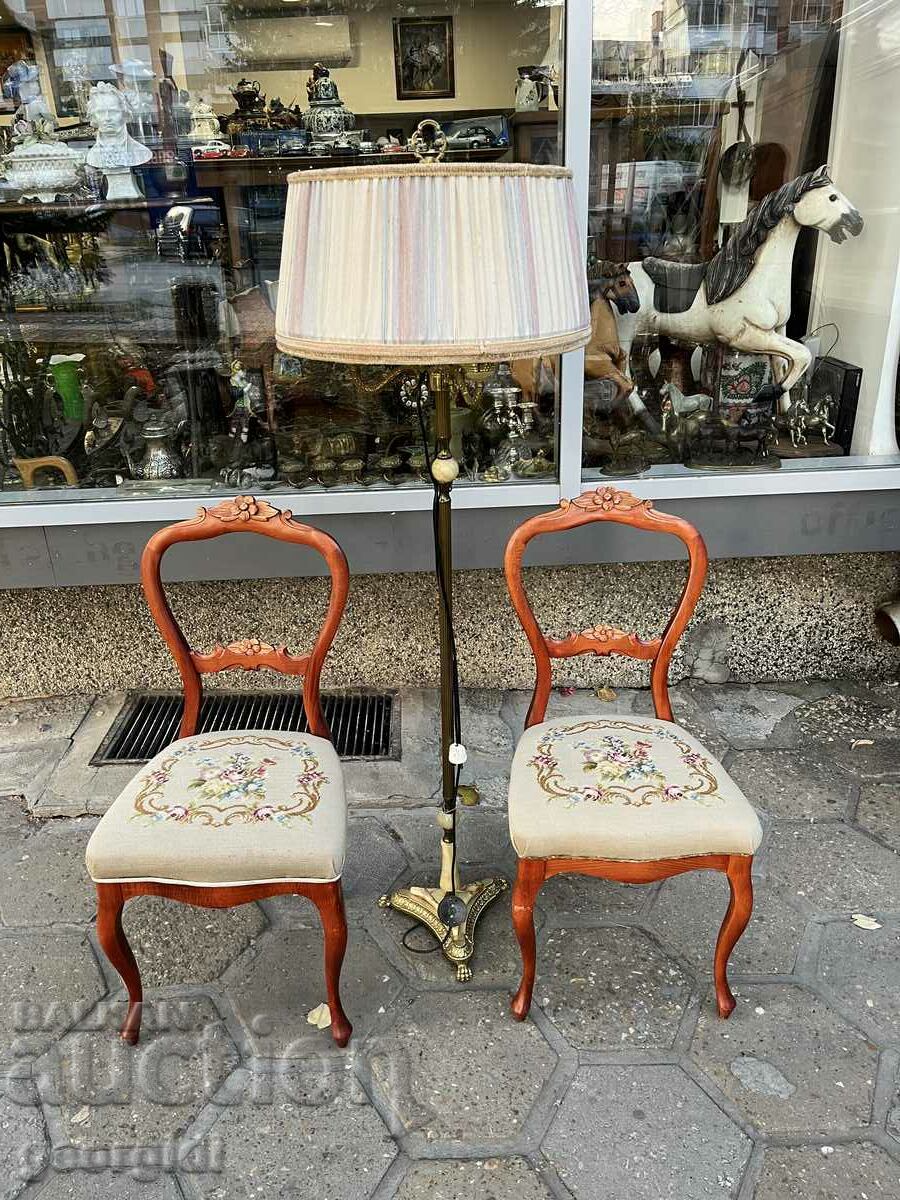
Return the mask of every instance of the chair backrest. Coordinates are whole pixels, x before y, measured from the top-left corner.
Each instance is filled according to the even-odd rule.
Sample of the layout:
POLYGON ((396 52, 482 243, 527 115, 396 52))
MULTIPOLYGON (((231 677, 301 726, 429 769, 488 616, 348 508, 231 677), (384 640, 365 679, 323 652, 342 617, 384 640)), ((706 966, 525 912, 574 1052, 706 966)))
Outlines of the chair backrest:
POLYGON ((569 500, 562 500, 558 508, 526 520, 513 533, 505 549, 504 570, 511 601, 531 645, 537 669, 537 679, 526 721, 526 728, 544 720, 551 687, 551 660, 584 654, 605 655, 614 653, 651 662, 651 689, 656 714, 660 719, 674 720, 668 694, 668 670, 674 648, 691 617, 705 581, 708 560, 705 545, 699 532, 684 519, 655 511, 651 503, 607 485, 569 500), (541 631, 524 589, 521 572, 523 554, 529 542, 538 535, 565 531, 597 521, 608 521, 650 531, 675 535, 686 545, 689 559, 688 577, 678 603, 662 636, 648 641, 604 623, 560 639, 547 638, 541 631))
POLYGON ((321 669, 343 614, 349 587, 349 570, 344 552, 330 535, 295 521, 289 511, 280 511, 264 501, 247 495, 225 500, 212 509, 200 508, 196 517, 159 529, 149 540, 141 558, 141 580, 150 611, 175 660, 183 682, 185 703, 179 738, 196 733, 202 695, 201 675, 231 668, 250 670, 266 668, 303 678, 303 702, 310 734, 330 738, 330 732, 321 710, 319 691, 321 669), (332 578, 327 614, 310 653, 301 657, 289 653, 284 645, 275 646, 250 637, 226 645, 216 644, 210 652, 191 650, 169 606, 160 577, 161 559, 168 548, 174 544, 215 538, 229 533, 253 533, 312 548, 324 558, 332 578))

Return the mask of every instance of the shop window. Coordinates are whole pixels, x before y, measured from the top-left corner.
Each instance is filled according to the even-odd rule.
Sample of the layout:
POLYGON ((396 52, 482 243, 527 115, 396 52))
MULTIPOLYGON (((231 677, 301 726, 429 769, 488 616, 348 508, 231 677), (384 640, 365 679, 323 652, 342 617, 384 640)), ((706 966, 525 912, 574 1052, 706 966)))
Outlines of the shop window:
MULTIPOLYGON (((560 162, 563 4, 514 0, 458 0, 442 6, 373 0, 323 2, 156 0, 10 0, 10 20, 2 29, 4 98, 0 116, 7 154, 0 198, 0 500, 202 495, 215 489, 380 490, 428 486, 412 379, 404 372, 301 361, 275 351, 274 317, 288 172, 383 158, 409 162, 406 140, 423 117, 437 118, 448 137, 450 160, 560 162)), ((455 373, 454 447, 463 464, 462 486, 556 479, 558 364, 548 360, 487 367, 477 363, 455 373)))
POLYGON ((891 415, 878 399, 897 264, 897 119, 885 109, 896 75, 897 13, 850 0, 842 5, 820 0, 677 0, 616 5, 595 0, 589 183, 588 267, 595 331, 585 359, 582 459, 587 477, 665 472, 668 467, 755 471, 836 466, 842 456, 896 452, 891 415))

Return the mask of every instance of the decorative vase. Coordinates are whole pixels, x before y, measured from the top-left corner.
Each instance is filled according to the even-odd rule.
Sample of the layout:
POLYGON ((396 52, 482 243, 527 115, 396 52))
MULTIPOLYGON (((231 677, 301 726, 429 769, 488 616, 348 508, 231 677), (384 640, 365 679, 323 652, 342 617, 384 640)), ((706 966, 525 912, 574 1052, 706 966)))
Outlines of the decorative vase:
POLYGON ((84 418, 84 399, 82 391, 82 374, 80 364, 85 360, 85 354, 78 353, 70 355, 53 355, 49 360, 50 373, 53 385, 62 400, 63 414, 67 420, 82 422, 84 418))
POLYGON ((171 430, 169 422, 161 415, 151 415, 143 427, 143 433, 146 443, 146 449, 141 463, 140 472, 143 479, 174 479, 183 477, 183 465, 177 452, 171 444, 171 430))

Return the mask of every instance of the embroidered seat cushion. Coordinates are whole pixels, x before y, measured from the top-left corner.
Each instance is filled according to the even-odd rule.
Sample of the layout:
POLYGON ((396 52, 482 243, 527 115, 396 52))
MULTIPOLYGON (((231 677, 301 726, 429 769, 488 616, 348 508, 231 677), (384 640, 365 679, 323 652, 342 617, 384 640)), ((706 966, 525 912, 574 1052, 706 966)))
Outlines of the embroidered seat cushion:
POLYGON ((761 840, 761 826, 753 808, 724 769, 691 734, 676 724, 651 718, 590 715, 550 720, 527 729, 517 746, 512 767, 509 800, 510 837, 519 857, 578 857, 641 861, 715 853, 753 855, 761 840))
POLYGON ((278 880, 316 882, 339 879, 345 851, 346 804, 340 759, 327 739, 290 732, 251 730, 197 735, 174 742, 143 767, 114 802, 91 835, 86 854, 88 870, 94 882, 119 882, 139 879, 213 886, 278 880))

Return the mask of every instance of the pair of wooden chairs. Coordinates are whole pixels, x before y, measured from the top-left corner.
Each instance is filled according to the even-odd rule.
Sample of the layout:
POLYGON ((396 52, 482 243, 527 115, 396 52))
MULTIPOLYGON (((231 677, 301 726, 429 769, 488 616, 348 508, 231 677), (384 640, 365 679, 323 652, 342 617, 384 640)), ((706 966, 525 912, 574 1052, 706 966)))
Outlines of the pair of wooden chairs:
MULTIPOLYGON (((126 985, 129 1001, 121 1036, 131 1044, 138 1040, 142 1007, 141 976, 121 923, 124 904, 134 896, 153 894, 200 906, 225 907, 286 893, 304 895, 316 905, 324 928, 326 989, 334 1040, 344 1047, 352 1031, 340 1001, 339 978, 348 935, 340 882, 345 848, 346 804, 341 768, 318 702, 321 669, 342 617, 350 579, 346 559, 333 538, 252 497, 239 497, 152 535, 142 558, 142 582, 150 610, 175 660, 184 685, 185 704, 179 739, 141 769, 97 825, 87 848, 87 866, 98 895, 97 932, 102 947, 126 985), (190 649, 166 600, 160 576, 162 555, 175 543, 214 538, 230 532, 251 532, 314 549, 323 556, 332 579, 327 615, 309 656, 250 639, 202 652, 190 649), (203 674, 233 668, 276 670, 301 677, 309 734, 248 730, 197 735, 203 674)), ((537 680, 523 735, 513 758, 509 803, 510 837, 519 859, 511 909, 525 969, 511 1009, 519 1020, 529 1011, 535 975, 534 903, 544 880, 560 872, 578 872, 626 882, 649 882, 697 868, 725 872, 732 896, 716 944, 714 967, 718 1012, 726 1018, 735 1007, 725 974, 729 955, 748 922, 752 907, 751 864, 762 834, 756 814, 725 771, 688 732, 674 723, 667 688, 668 666, 704 584, 707 560, 702 538, 692 526, 612 487, 604 487, 527 521, 515 531, 506 550, 505 568, 510 597, 535 655, 537 680), (683 594, 662 636, 648 641, 603 624, 558 641, 542 634, 520 578, 523 554, 532 537, 608 520, 679 537, 688 550, 689 570, 683 594), (551 687, 551 660, 584 654, 623 654, 650 662, 655 718, 590 715, 544 720, 551 687)))

